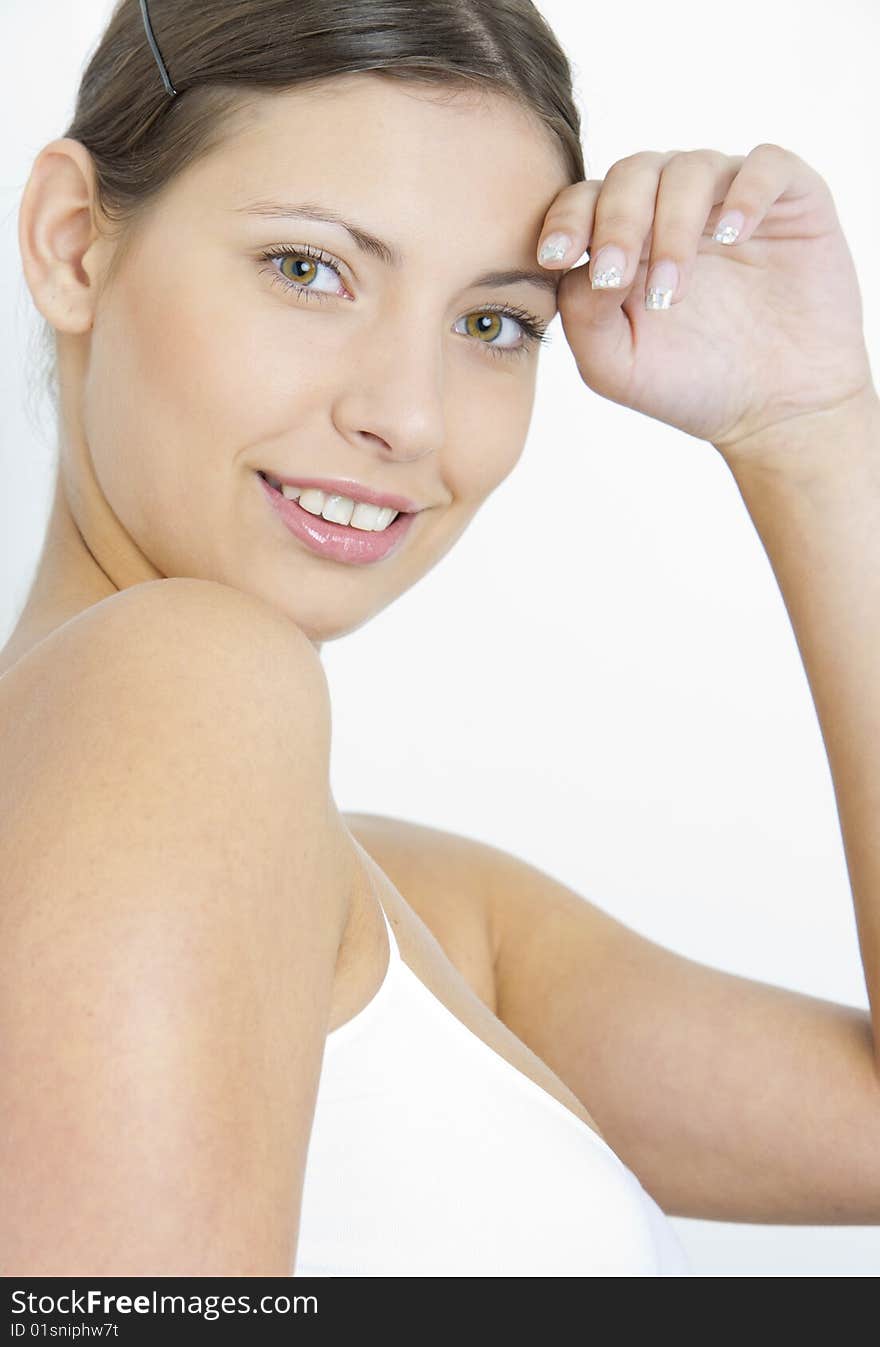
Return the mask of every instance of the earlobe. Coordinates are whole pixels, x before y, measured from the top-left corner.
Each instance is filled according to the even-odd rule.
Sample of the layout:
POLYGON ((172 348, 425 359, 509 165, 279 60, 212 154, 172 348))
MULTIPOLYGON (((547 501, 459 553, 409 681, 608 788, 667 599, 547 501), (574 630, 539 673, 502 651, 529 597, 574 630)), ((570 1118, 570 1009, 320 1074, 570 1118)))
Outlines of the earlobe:
POLYGON ((38 153, 25 188, 19 211, 19 244, 26 281, 37 309, 57 331, 75 334, 91 330, 98 293, 98 250, 92 246, 101 239, 95 224, 95 174, 91 157, 83 145, 69 137, 50 142, 38 153))

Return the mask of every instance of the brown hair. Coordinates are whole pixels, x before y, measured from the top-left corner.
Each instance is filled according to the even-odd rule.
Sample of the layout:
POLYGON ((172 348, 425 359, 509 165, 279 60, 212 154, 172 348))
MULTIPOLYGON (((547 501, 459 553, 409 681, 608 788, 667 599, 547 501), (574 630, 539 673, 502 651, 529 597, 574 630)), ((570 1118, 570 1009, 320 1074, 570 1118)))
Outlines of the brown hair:
MULTIPOLYGON (((530 0, 151 0, 149 11, 154 33, 177 96, 169 95, 147 39, 138 0, 119 0, 82 76, 72 120, 63 135, 82 143, 94 160, 97 202, 121 240, 111 271, 123 254, 127 226, 138 220, 176 176, 221 144, 252 92, 287 89, 336 76, 371 71, 388 78, 438 85, 480 88, 512 97, 557 136, 574 182, 586 176, 570 63, 548 24, 530 0)), ((58 395, 54 328, 44 323, 45 384, 57 411, 58 395)))

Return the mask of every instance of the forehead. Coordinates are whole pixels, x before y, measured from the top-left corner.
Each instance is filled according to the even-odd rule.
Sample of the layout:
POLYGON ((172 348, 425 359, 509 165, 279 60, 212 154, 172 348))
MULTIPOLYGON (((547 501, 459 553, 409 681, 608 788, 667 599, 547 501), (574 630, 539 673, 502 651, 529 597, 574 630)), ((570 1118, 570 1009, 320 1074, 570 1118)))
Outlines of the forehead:
POLYGON ((369 73, 330 79, 250 99, 222 152, 203 162, 204 173, 212 182, 198 184, 226 196, 268 196, 303 183, 343 191, 346 200, 381 202, 386 226, 396 210, 402 219, 412 218, 415 208, 450 211, 476 219, 506 215, 522 220, 545 212, 552 199, 571 179, 560 142, 533 112, 494 90, 424 85, 388 79, 369 73))

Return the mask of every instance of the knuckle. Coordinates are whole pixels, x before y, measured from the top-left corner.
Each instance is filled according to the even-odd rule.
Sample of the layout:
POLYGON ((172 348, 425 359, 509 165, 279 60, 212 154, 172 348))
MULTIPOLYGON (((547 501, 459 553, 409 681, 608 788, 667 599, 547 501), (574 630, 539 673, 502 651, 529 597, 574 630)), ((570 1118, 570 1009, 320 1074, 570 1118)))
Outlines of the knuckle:
POLYGON ((581 180, 577 182, 569 184, 562 188, 553 199, 547 213, 554 213, 559 209, 564 210, 574 203, 580 200, 591 186, 590 182, 586 180, 581 180))
POLYGON ((681 216, 674 216, 668 217, 664 214, 662 219, 654 219, 653 234, 655 248, 659 233, 662 234, 663 247, 668 248, 672 245, 680 244, 684 247, 687 247, 694 234, 693 220, 688 220, 681 216))
POLYGON ((767 142, 763 142, 753 147, 751 154, 760 154, 777 156, 782 155, 787 155, 788 153, 784 148, 775 143, 767 142))
POLYGON ((609 214, 603 214, 596 222, 593 233, 594 247, 601 234, 601 241, 612 240, 622 246, 633 245, 641 241, 644 231, 637 230, 632 215, 626 215, 619 213, 613 212, 609 214))
POLYGON ((658 151, 644 150, 623 157, 614 162, 609 169, 606 178, 618 176, 622 173, 637 167, 642 168, 648 165, 654 166, 659 161, 665 159, 666 155, 658 151))
POLYGON ((707 166, 715 168, 720 161, 726 158, 721 152, 708 147, 695 149, 678 153, 671 164, 675 165, 683 164, 699 168, 707 166))
POLYGON ((635 163, 639 156, 634 154, 622 157, 611 164, 605 176, 606 183, 610 179, 615 179, 627 171, 635 163))
POLYGON ((617 207, 602 209, 601 204, 597 211, 597 225, 601 227, 603 231, 624 228, 632 229, 632 213, 627 213, 617 207))

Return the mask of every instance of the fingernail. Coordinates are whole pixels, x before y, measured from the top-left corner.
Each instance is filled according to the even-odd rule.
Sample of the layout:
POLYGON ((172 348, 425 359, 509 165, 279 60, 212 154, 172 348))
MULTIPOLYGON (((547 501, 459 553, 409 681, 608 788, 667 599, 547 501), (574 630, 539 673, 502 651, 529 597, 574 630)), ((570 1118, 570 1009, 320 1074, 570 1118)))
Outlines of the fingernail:
POLYGON ((626 267, 626 256, 622 249, 615 245, 607 245, 601 249, 591 263, 592 274, 591 279, 592 288, 620 288, 623 284, 623 277, 626 267))
POLYGON ((651 310, 665 310, 671 306, 672 299, 679 282, 679 270, 677 264, 670 260, 663 260, 653 267, 648 278, 647 288, 645 300, 645 308, 651 310))
POLYGON ((538 255, 538 261, 543 264, 563 261, 572 244, 571 240, 567 235, 560 233, 553 233, 546 238, 538 255))
POLYGON ((732 244, 736 242, 745 224, 745 218, 743 212, 737 210, 728 212, 718 220, 713 237, 713 241, 723 244, 732 244))

